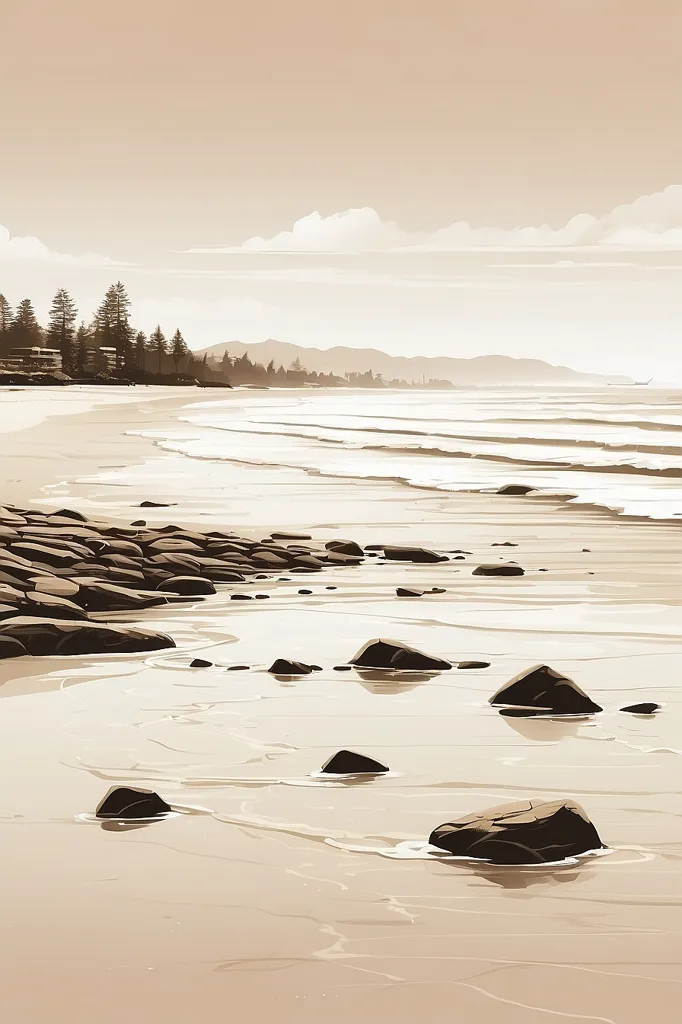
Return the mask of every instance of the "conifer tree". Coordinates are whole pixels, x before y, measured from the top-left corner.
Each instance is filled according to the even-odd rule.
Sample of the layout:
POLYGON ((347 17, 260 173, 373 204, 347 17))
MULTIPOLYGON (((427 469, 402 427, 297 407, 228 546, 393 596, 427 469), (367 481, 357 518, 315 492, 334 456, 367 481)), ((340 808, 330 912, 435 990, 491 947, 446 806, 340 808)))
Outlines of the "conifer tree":
POLYGON ((19 303, 12 321, 10 331, 12 344, 19 347, 27 347, 40 345, 42 340, 42 331, 37 321, 31 300, 27 298, 19 303))
POLYGON ((91 338, 91 333, 83 321, 76 331, 75 342, 74 371, 77 375, 81 376, 86 374, 88 367, 88 361, 91 338))
POLYGON ((123 284, 120 281, 108 288, 104 298, 95 315, 96 323, 95 337, 99 347, 112 347, 116 349, 116 359, 118 369, 131 363, 131 348, 132 330, 130 326, 130 300, 123 284))
POLYGON ((75 359, 74 328, 77 317, 77 311, 74 301, 65 289, 60 288, 55 295, 49 313, 49 325, 47 331, 47 339, 50 346, 60 351, 62 359, 62 368, 67 374, 72 371, 75 359))
POLYGON ((9 347, 10 339, 10 330, 12 322, 12 313, 10 304, 4 295, 0 293, 0 352, 5 353, 9 347))
POLYGON ((178 368, 180 361, 188 355, 189 351, 182 335, 179 329, 176 330, 171 340, 171 352, 176 374, 178 373, 178 368))
POLYGON ((143 331, 138 331, 135 339, 134 358, 135 364, 138 370, 143 371, 145 370, 145 355, 147 347, 147 338, 143 331))
POLYGON ((158 373, 161 374, 162 370, 162 357, 166 352, 167 346, 166 339, 158 324, 157 327, 150 336, 150 342, 152 351, 156 353, 158 360, 158 373))

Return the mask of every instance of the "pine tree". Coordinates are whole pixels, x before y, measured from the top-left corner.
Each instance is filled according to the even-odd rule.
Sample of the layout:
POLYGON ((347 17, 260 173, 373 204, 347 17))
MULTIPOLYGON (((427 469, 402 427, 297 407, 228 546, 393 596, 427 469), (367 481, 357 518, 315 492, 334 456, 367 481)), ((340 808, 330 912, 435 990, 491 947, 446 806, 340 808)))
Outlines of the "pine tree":
POLYGON ((88 367, 88 360, 91 338, 91 334, 83 321, 76 331, 75 344, 74 371, 77 375, 81 376, 86 374, 88 367))
POLYGON ((134 357, 135 364, 138 370, 143 371, 145 370, 145 356, 147 345, 147 339, 145 333, 141 331, 136 334, 135 342, 134 357))
POLYGON ((161 374, 162 370, 162 358, 166 351, 167 343, 159 324, 150 336, 150 343, 152 350, 157 354, 158 362, 158 373, 161 374))
POLYGON ((4 295, 0 293, 0 353, 6 354, 10 344, 10 331, 12 320, 12 313, 10 305, 8 301, 4 295))
POLYGON ((179 329, 176 330, 171 340, 171 352, 176 374, 178 373, 178 368, 180 361, 188 355, 189 351, 182 335, 179 329))
POLYGON ((77 317, 77 310, 73 300, 65 289, 60 288, 55 295, 49 313, 49 325, 47 331, 47 339, 50 346, 60 351, 62 359, 62 368, 67 374, 72 371, 75 357, 74 344, 74 327, 77 317))
POLYGON ((130 300, 123 284, 120 281, 108 288, 104 298, 95 315, 96 323, 95 337, 99 347, 114 347, 116 351, 116 360, 118 369, 131 363, 131 348, 132 330, 130 326, 130 300))
POLYGON ((21 347, 27 347, 40 345, 42 340, 42 331, 37 321, 31 300, 27 298, 20 302, 13 318, 10 330, 12 336, 11 340, 13 345, 21 347))

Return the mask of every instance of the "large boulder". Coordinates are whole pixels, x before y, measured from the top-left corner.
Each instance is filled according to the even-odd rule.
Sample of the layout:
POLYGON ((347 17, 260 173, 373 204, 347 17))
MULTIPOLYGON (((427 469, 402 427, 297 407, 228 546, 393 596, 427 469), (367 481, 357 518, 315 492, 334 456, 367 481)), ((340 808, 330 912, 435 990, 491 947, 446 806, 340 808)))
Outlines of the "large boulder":
POLYGON ((540 713, 550 713, 556 715, 580 715, 601 712, 603 708, 591 700, 574 681, 546 665, 540 665, 523 672, 500 688, 490 699, 490 705, 526 709, 540 713))
POLYGON ((105 796, 96 809, 96 817, 103 819, 133 820, 146 819, 163 816, 171 811, 171 807, 159 796, 154 791, 133 787, 112 787, 105 796))
MULTIPOLYGON (((173 577, 164 580, 158 584, 156 589, 161 592, 173 594, 181 596, 199 596, 215 594, 216 589, 212 582, 201 577, 183 576, 178 577, 173 577)), ((239 577, 240 582, 243 577, 239 577)))
POLYGON ((349 750, 341 750, 329 758, 322 767, 320 772, 328 774, 376 774, 389 772, 389 768, 376 760, 349 750))
POLYGON ((363 549, 354 541, 338 539, 326 542, 325 547, 328 551, 346 555, 364 557, 363 549))
POLYGON ((479 859, 502 865, 521 865, 556 862, 605 847, 597 831, 580 805, 570 800, 545 802, 531 800, 508 804, 442 824, 432 832, 428 843, 455 856, 479 859))
POLYGON ((359 667, 379 669, 385 669, 419 671, 442 671, 451 669, 453 664, 442 659, 425 654, 417 649, 398 641, 384 639, 368 640, 351 660, 350 664, 359 667))
POLYGON ((95 582, 81 585, 77 599, 84 609, 90 612, 122 611, 127 610, 138 610, 161 605, 167 603, 168 598, 156 592, 144 591, 140 592, 105 582, 95 582))
POLYGON ((446 556, 430 550, 416 547, 400 546, 385 546, 383 550, 385 557, 390 560, 394 560, 405 561, 415 563, 434 563, 448 560, 446 556))
POLYGON ((124 626, 115 626, 97 623, 20 616, 0 622, 0 645, 5 637, 16 640, 25 648, 27 653, 36 656, 73 655, 146 652, 175 647, 174 641, 165 634, 124 626))
POLYGON ((26 603, 22 608, 22 614, 26 615, 71 620, 82 620, 87 619, 87 614, 83 609, 66 598, 50 594, 33 591, 25 594, 26 603))
POLYGON ((288 676, 299 675, 306 675, 320 670, 318 666, 311 665, 286 659, 279 658, 275 660, 268 670, 271 674, 288 676))

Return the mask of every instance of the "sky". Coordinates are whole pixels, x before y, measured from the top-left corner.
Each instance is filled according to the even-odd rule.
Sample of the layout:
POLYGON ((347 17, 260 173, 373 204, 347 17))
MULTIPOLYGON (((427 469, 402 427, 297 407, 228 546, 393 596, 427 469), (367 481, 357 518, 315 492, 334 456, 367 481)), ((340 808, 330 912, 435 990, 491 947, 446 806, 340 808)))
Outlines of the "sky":
POLYGON ((0 289, 13 304, 30 295, 43 318, 56 287, 68 287, 87 320, 109 283, 120 278, 131 294, 135 323, 149 332, 159 321, 168 334, 179 326, 191 347, 272 337, 308 346, 377 347, 396 354, 532 356, 590 371, 682 380, 682 4, 677 0, 210 0, 118 0, 115 7, 79 0, 3 0, 0 72, 0 289))

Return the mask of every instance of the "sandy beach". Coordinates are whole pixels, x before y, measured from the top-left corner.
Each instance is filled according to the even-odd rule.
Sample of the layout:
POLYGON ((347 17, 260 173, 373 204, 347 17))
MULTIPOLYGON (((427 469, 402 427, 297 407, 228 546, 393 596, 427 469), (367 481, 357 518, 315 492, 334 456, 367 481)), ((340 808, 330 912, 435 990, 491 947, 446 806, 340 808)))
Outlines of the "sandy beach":
MULTIPOLYGON (((298 579, 239 585, 242 592, 267 591, 269 601, 230 602, 231 584, 200 603, 152 609, 132 621, 168 632, 178 648, 150 654, 18 659, 0 663, 1 840, 5 867, 3 1001, 8 1016, 64 1024, 220 1021, 233 1014, 286 1022, 412 1020, 426 1011, 471 1020, 526 1024, 555 1019, 633 1024, 649 1013, 668 1020, 679 987, 681 874, 679 657, 682 646, 680 528, 556 498, 421 490, 386 479, 349 480, 281 465, 186 456, 171 437, 193 433, 183 409, 206 398, 188 389, 80 389, 2 393, 3 503, 39 509, 68 507, 126 524, 141 517, 142 499, 173 504, 143 511, 148 523, 231 530, 256 539, 281 528, 306 532, 320 543, 349 536, 363 545, 406 543, 465 556, 432 565, 366 561, 298 579), (418 849, 438 823, 511 800, 571 796, 583 805, 609 849, 609 854, 558 867, 515 869, 428 860, 418 849), (606 710, 592 719, 557 721, 504 718, 487 701, 507 679, 540 662, 567 673, 606 710), (402 682, 369 672, 335 673, 369 638, 389 636, 449 660, 480 659, 491 666, 402 682), (108 788, 114 784, 148 786, 186 812, 164 822, 123 830, 87 819, 108 788), (366 782, 321 779, 315 774, 332 752, 347 747, 385 761, 391 774, 366 782), (322 673, 282 681, 265 671, 277 656, 318 663, 322 673), (476 564, 512 559, 525 567, 523 578, 473 577, 476 564), (661 714, 644 718, 619 713, 622 706, 645 700, 663 704, 661 714), (396 598, 398 586, 445 588, 416 600, 396 598), (188 668, 197 655, 214 663, 209 670, 188 668)), ((225 402, 263 402, 263 394, 237 392, 225 402)))

